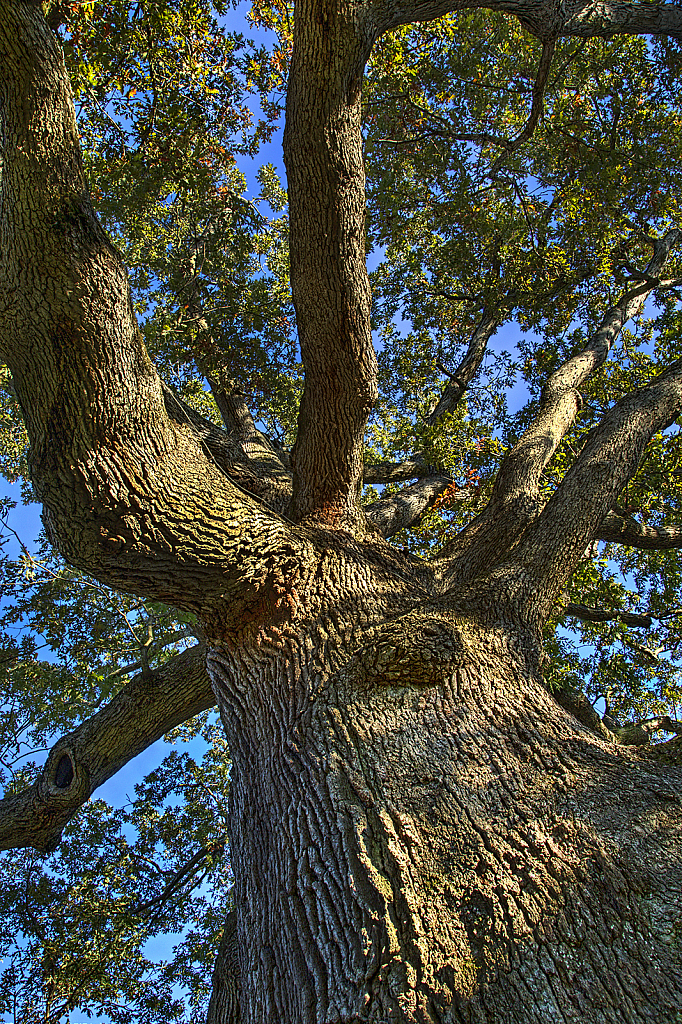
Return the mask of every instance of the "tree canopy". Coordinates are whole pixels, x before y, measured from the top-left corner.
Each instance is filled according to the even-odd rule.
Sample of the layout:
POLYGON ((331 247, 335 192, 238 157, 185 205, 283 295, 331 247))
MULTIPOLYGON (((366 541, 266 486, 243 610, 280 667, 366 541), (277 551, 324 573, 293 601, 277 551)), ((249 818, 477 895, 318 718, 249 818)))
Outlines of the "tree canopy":
MULTIPOLYGON (((517 494, 529 521, 557 492, 602 423, 682 358, 682 54, 676 5, 623 4, 642 25, 626 35, 615 22, 588 32, 577 5, 567 30, 540 34, 529 13, 491 2, 489 10, 430 6, 409 25, 387 15, 362 81, 362 140, 367 196, 366 233, 343 258, 369 260, 371 295, 357 285, 357 303, 371 305, 377 393, 354 368, 370 358, 358 327, 357 351, 338 378, 362 398, 354 409, 342 389, 325 399, 367 424, 364 438, 346 443, 349 480, 358 463, 363 521, 414 565, 469 557, 463 543, 498 513, 492 497, 517 494)), ((134 577, 152 570, 138 558, 98 575, 59 542, 53 496, 32 492, 30 479, 50 449, 28 455, 26 417, 9 369, 1 369, 0 468, 7 481, 25 480, 25 496, 47 501, 47 538, 2 561, 0 801, 0 1005, 6 1021, 63 1022, 75 1009, 117 1022, 205 1020, 213 965, 232 897, 226 821, 231 762, 206 671, 206 625, 196 613, 200 581, 181 606, 170 583, 150 596, 134 577), (94 790, 164 734, 172 742, 195 740, 189 752, 170 751, 120 808, 109 807, 94 790), (177 932, 175 953, 158 965, 150 939, 177 932), (74 780, 75 750, 87 768, 74 780)), ((280 139, 292 49, 293 4, 256 2, 248 9, 210 0, 57 0, 41 5, 62 50, 75 103, 85 175, 94 210, 129 274, 135 325, 163 384, 165 408, 192 427, 208 462, 275 513, 307 524, 320 502, 306 465, 327 482, 336 470, 302 425, 316 419, 304 381, 326 376, 297 330, 290 278, 290 224, 304 224, 306 211, 289 210, 283 166, 267 157, 280 139)), ((545 617, 543 679, 556 700, 611 743, 641 746, 642 757, 679 763, 682 632, 682 447, 677 408, 652 438, 545 617)), ((311 270, 299 235, 292 252, 298 309, 326 303, 301 283, 311 270)), ((219 521, 228 504, 215 480, 196 501, 219 521)), ((362 534, 344 505, 341 525, 362 534)), ((250 620, 250 597, 234 615, 250 620)), ((226 600, 242 600, 227 579, 226 600)))

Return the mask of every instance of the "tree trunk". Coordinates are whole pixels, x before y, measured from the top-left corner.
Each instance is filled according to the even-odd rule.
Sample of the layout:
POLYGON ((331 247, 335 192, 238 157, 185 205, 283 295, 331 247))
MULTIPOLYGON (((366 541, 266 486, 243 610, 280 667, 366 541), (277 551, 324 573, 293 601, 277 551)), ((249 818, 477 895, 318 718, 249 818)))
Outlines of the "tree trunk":
POLYGON ((355 617, 344 619, 337 609, 323 617, 307 638, 271 628, 247 651, 221 643, 208 659, 234 762, 231 821, 242 990, 241 1019, 249 1024, 318 1024, 336 1022, 467 1022, 541 1024, 574 1022, 675 1021, 682 1003, 682 866, 675 845, 682 822, 680 771, 647 766, 626 748, 606 744, 559 707, 537 679, 537 645, 511 623, 484 626, 468 615, 439 610, 412 612, 361 632, 355 617))

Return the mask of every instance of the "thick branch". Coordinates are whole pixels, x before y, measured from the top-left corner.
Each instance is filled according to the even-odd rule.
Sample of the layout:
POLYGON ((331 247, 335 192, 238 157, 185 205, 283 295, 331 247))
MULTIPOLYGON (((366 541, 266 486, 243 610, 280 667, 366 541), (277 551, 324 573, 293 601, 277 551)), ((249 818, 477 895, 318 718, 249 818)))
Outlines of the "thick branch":
POLYGON ((646 271, 647 282, 630 291, 606 313, 599 328, 582 351, 568 359, 548 380, 543 390, 539 410, 534 420, 502 463, 488 505, 462 532, 447 542, 439 557, 451 559, 448 576, 454 586, 458 579, 465 582, 484 573, 498 562, 516 543, 543 506, 539 485, 542 474, 562 439, 573 423, 582 403, 578 389, 605 361, 624 324, 638 312, 657 284, 658 274, 671 250, 682 238, 682 231, 675 229, 654 242, 654 252, 646 271))
POLYGON ((365 424, 376 399, 376 359, 372 344, 370 322, 371 298, 365 258, 365 190, 361 129, 361 80, 374 36, 372 26, 365 27, 362 7, 329 6, 318 0, 300 0, 295 11, 293 53, 288 85, 284 153, 289 189, 291 281, 306 382, 299 414, 297 439, 293 454, 294 480, 293 518, 362 531, 363 516, 357 501, 362 475, 362 452, 365 424))
POLYGON ((499 325, 499 318, 484 310, 482 317, 472 335, 466 354, 457 368, 450 376, 450 381, 432 412, 427 418, 427 424, 435 425, 445 415, 455 409, 478 370, 484 357, 488 341, 499 325))
POLYGON ((601 0, 597 3, 593 0, 578 0, 565 6, 565 18, 560 35, 590 38, 597 36, 607 38, 621 34, 667 35, 678 39, 682 38, 682 11, 679 4, 650 3, 646 2, 622 2, 622 0, 601 0))
POLYGON ((548 617, 554 604, 624 485, 637 468, 650 438, 673 422, 682 408, 682 360, 678 360, 649 384, 622 399, 591 432, 580 455, 540 514, 529 527, 510 557, 491 574, 488 585, 500 585, 518 614, 542 622, 548 617))
POLYGON ((400 25, 431 20, 452 12, 470 9, 486 9, 515 15, 529 31, 542 40, 570 36, 585 38, 601 37, 606 39, 619 34, 636 35, 665 35, 682 39, 682 11, 678 4, 627 2, 620 0, 575 0, 560 4, 550 0, 443 0, 401 0, 392 3, 378 2, 380 34, 400 25))
MULTIPOLYGON (((382 535, 387 538, 412 525, 432 506, 439 496, 445 492, 452 483, 451 478, 444 476, 426 478, 411 486, 405 488, 397 493, 381 499, 366 507, 365 511, 368 518, 379 530, 382 535)), ((453 497, 453 500, 462 501, 470 500, 474 493, 473 489, 460 489, 453 497)))
POLYGON ((280 456, 266 436, 258 431, 245 438, 226 433, 192 409, 164 384, 164 400, 169 415, 178 423, 191 425, 202 445, 219 468, 247 492, 266 502, 269 507, 283 513, 288 507, 291 496, 291 473, 284 467, 280 456))
POLYGON ((20 793, 7 796, 0 801, 0 850, 31 846, 41 852, 49 852, 58 846, 64 826, 93 792, 130 760, 174 727, 213 705, 215 701, 206 669, 206 648, 200 644, 180 654, 148 675, 138 674, 105 706, 71 733, 63 737, 52 747, 41 775, 33 785, 20 793))
POLYGON ((550 376, 543 388, 539 410, 533 422, 504 460, 497 477, 491 503, 511 500, 521 494, 536 494, 542 473, 555 452, 560 442, 573 423, 582 405, 579 389, 603 365, 626 322, 639 313, 655 286, 655 281, 671 250, 682 238, 682 231, 675 229, 654 244, 654 253, 646 269, 646 276, 652 280, 628 292, 605 315, 599 328, 592 336, 583 350, 570 358, 550 376))
POLYGON ((229 480, 192 422, 169 414, 163 388, 144 348, 131 305, 126 271, 93 212, 84 178, 68 77, 57 40, 44 21, 39 5, 22 0, 0 3, 0 102, 4 133, 0 234, 0 355, 10 368, 31 443, 30 464, 49 537, 67 560, 112 586, 148 596, 201 614, 214 598, 240 614, 236 593, 243 588, 244 576, 271 562, 275 537, 285 540, 289 529, 278 517, 263 518, 263 508, 229 480))
POLYGON ((648 719, 641 722, 620 727, 605 716, 603 721, 613 733, 618 743, 622 745, 633 746, 645 746, 650 744, 652 734, 659 731, 664 731, 679 736, 682 732, 682 724, 665 715, 648 719))
POLYGON ((676 525, 666 526, 654 526, 638 522, 634 517, 627 515, 621 515, 614 511, 610 511, 599 526, 595 534, 596 539, 620 544, 646 550, 662 550, 682 547, 682 528, 676 525))

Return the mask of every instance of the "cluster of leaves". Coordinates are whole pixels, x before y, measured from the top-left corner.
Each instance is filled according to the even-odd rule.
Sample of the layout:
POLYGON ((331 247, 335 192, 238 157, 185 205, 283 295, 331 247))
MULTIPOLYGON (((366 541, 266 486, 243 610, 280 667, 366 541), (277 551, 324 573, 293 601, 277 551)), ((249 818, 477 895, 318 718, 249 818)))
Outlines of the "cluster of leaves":
POLYGON ((135 789, 135 797, 118 810, 99 799, 89 802, 66 828, 58 851, 46 858, 31 851, 13 851, 4 855, 0 884, 0 1011, 25 1024, 67 1020, 74 1010, 102 1012, 114 1024, 205 1021, 212 969, 230 896, 231 876, 225 833, 229 759, 218 725, 205 717, 190 728, 200 736, 203 758, 173 751, 135 789), (166 955, 154 955, 161 936, 166 955), (172 950, 167 936, 176 936, 172 950))
MULTIPOLYGON (((607 311, 638 278, 652 255, 651 240, 680 222, 682 110, 679 99, 680 50, 676 42, 631 38, 558 41, 544 90, 544 112, 531 137, 519 144, 529 119, 542 46, 513 20, 472 11, 397 30, 376 45, 365 83, 365 144, 369 206, 368 248, 382 254, 372 275, 375 327, 380 340, 380 399, 369 433, 369 459, 400 459, 416 449, 451 475, 456 483, 413 529, 395 540, 427 556, 473 517, 489 494, 500 459, 533 420, 546 378, 585 344, 607 311), (514 354, 493 338, 486 360, 460 406, 435 427, 427 421, 446 382, 440 367, 456 369, 483 310, 495 311, 503 344, 520 328, 514 354), (508 406, 521 392, 526 402, 512 415, 508 406), (463 504, 456 492, 469 485, 472 500, 463 504)), ((571 602, 609 610, 649 611, 655 626, 645 635, 617 620, 593 624, 559 617, 547 626, 548 683, 585 689, 594 703, 625 721, 676 711, 680 702, 677 555, 601 546, 588 553, 566 596, 571 602)), ((647 302, 643 316, 622 335, 608 363, 584 390, 584 409, 544 474, 543 489, 548 498, 578 454, 589 431, 623 394, 643 384, 681 354, 678 294, 672 289, 647 302)), ((679 521, 679 434, 675 426, 652 442, 641 468, 623 495, 624 511, 652 524, 679 521)), ((666 264, 665 277, 680 277, 680 255, 666 264)))

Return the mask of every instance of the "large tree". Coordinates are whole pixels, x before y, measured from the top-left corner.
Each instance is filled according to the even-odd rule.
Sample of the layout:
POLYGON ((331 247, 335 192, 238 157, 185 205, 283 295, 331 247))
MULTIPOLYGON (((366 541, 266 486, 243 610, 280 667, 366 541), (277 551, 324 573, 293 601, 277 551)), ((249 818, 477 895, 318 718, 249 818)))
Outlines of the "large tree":
MULTIPOLYGON (((682 32, 682 10, 674 4, 408 3, 300 2, 295 9, 284 143, 290 218, 273 243, 282 276, 281 240, 288 238, 289 272, 304 377, 280 401, 298 410, 295 437, 266 437, 279 356, 291 343, 282 295, 267 346, 242 346, 211 302, 216 280, 232 277, 232 309, 248 289, 252 326, 272 297, 250 273, 237 208, 208 125, 201 173, 216 186, 189 215, 186 196, 169 234, 191 221, 180 262, 167 267, 168 239, 162 237, 146 275, 157 289, 152 315, 139 326, 128 272, 103 223, 112 228, 109 196, 91 194, 81 154, 70 76, 58 35, 73 5, 6 0, 0 8, 0 99, 3 117, 0 347, 30 440, 29 469, 49 540, 68 563, 106 586, 144 599, 148 623, 163 603, 178 619, 160 647, 191 634, 197 646, 151 666, 152 634, 140 646, 139 673, 95 715, 55 744, 37 781, 0 804, 1 845, 52 850, 65 824, 99 784, 151 741, 217 700, 233 765, 228 823, 236 892, 216 964, 210 1019, 247 1022, 608 1021, 674 1021, 682 1003, 681 747, 675 739, 640 752, 616 741, 679 728, 667 715, 639 724, 636 736, 605 725, 576 691, 547 689, 543 635, 559 608, 583 619, 646 627, 648 614, 566 604, 588 553, 600 540, 650 553, 682 546, 679 526, 632 515, 640 465, 653 462, 664 475, 682 405, 676 290, 681 236, 675 192, 676 43, 682 32), (461 404, 498 326, 516 316, 542 337, 527 349, 532 402, 505 444, 461 404), (159 375, 144 342, 167 329, 170 309, 220 412, 221 426, 159 375), (608 370, 607 358, 648 301, 661 303, 651 355, 634 349, 608 370), (435 550, 440 527, 421 539, 421 555, 391 542, 438 502, 459 527, 435 550), (380 367, 372 344, 367 249, 374 242, 387 252, 376 282, 375 322, 384 330, 380 367), (492 62, 486 9, 520 21, 492 62), (467 59, 454 61, 453 19, 410 33, 405 27, 456 12, 467 30, 467 59), (647 42, 603 57, 583 41, 647 36, 647 42), (441 431, 455 450, 468 430, 466 466, 445 465, 441 431), (367 233, 363 133, 363 74, 373 60, 364 109, 371 223, 367 233), (555 89, 543 136, 524 164, 521 158, 541 121, 550 86, 555 89), (492 104, 478 91, 479 67, 506 96, 492 104), (441 395, 419 374, 426 363, 448 379, 441 395), (395 324, 401 304, 415 328, 406 339, 395 324), (469 331, 461 360, 448 360, 448 346, 469 331), (466 82, 454 101, 444 86, 458 74, 466 82), (233 245, 234 264, 204 267, 233 245), (363 504, 362 482, 386 488, 363 504)), ((193 49, 165 107, 160 83, 175 82, 166 42, 153 55, 140 145, 148 170, 169 161, 182 169, 172 189, 152 191, 140 158, 122 171, 116 187, 164 214, 182 191, 184 157, 202 146, 202 126, 189 115, 184 136, 171 115, 197 76, 193 49)), ((226 110, 225 55, 214 56, 208 91, 226 110)), ((153 244, 142 229, 127 240, 127 256, 153 244)), ((269 170, 261 179, 274 205, 281 200, 269 170)), ((155 362, 167 372, 173 359, 159 342, 155 362)), ((286 50, 288 19, 284 8, 276 21, 286 50)))

